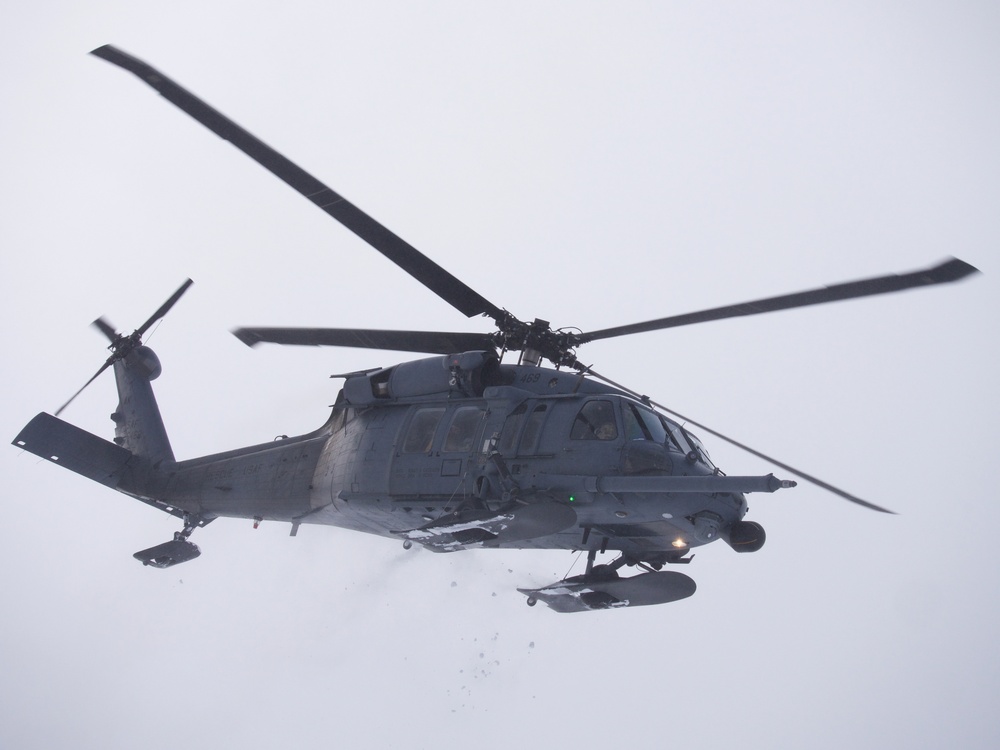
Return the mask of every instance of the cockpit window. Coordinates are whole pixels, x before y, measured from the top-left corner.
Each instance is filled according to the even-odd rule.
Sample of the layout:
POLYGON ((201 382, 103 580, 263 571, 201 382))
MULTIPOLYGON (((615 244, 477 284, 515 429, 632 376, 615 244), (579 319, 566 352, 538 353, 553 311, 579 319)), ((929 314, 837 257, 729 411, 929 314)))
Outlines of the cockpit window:
POLYGON ((584 404, 577 416, 573 424, 570 437, 577 440, 612 440, 618 437, 618 433, 612 401, 594 400, 584 404))
POLYGON ((411 453, 430 452, 434 436, 438 425, 444 413, 445 408, 421 408, 416 412, 411 420, 403 445, 403 453, 411 453))

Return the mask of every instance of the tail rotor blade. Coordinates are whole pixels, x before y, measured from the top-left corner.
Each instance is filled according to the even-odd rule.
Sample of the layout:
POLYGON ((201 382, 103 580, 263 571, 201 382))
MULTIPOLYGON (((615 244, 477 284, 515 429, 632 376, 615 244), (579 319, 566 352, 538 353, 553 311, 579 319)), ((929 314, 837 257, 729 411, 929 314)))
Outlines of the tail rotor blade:
POLYGON ((114 362, 115 357, 111 356, 94 375, 55 412, 55 416, 59 416, 76 398, 114 362))
POLYGON ((119 335, 115 328, 103 317, 100 317, 93 321, 91 325, 96 328, 107 337, 110 342, 113 343, 117 341, 119 335))
POLYGON ((192 280, 188 278, 156 311, 144 324, 130 335, 126 336, 119 334, 114 327, 104 318, 100 317, 91 323, 111 342, 110 348, 113 353, 91 378, 66 402, 55 412, 55 416, 59 416, 83 391, 107 369, 117 361, 125 358, 138 346, 142 343, 141 339, 150 326, 163 317, 181 297, 192 284, 192 280))
POLYGON ((188 278, 167 301, 163 303, 151 317, 141 326, 135 332, 140 339, 144 335, 148 328, 165 315, 170 310, 193 283, 192 279, 188 278))

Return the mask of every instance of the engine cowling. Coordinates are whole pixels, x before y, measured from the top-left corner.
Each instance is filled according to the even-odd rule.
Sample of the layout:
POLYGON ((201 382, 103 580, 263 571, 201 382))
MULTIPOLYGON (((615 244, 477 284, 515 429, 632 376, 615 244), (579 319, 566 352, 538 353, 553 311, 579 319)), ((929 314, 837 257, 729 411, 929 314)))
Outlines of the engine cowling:
POLYGON ((404 363, 385 369, 354 375, 348 378, 344 387, 345 398, 350 404, 361 405, 424 396, 457 394, 468 397, 481 396, 486 387, 504 383, 498 356, 494 352, 474 351, 464 353, 418 360, 404 363))

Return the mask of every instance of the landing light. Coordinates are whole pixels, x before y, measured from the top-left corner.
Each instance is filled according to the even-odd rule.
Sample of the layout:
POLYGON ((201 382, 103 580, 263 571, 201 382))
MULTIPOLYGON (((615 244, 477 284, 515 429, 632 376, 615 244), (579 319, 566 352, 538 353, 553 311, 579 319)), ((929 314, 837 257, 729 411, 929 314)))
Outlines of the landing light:
POLYGON ((685 541, 679 537, 672 542, 672 546, 676 548, 683 548, 687 546, 685 541))

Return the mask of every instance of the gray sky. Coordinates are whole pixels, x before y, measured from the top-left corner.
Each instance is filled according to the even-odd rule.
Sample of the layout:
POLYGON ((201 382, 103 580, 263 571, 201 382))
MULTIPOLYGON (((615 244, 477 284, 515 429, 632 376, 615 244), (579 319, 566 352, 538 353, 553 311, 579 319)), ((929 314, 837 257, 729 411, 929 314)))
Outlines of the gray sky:
MULTIPOLYGON (((1000 672, 996 486, 989 479, 996 460, 1000 206, 1000 9, 991 2, 533 3, 135 2, 20 4, 0 24, 0 173, 3 331, 2 416, 9 440, 38 410, 54 411, 104 361, 103 339, 86 326, 102 313, 124 330, 136 327, 189 275, 197 283, 149 340, 165 364, 156 389, 176 454, 184 458, 312 429, 324 421, 339 384, 326 375, 400 361, 393 353, 243 347, 227 330, 241 324, 487 330, 468 321, 253 163, 121 71, 84 53, 110 42, 155 65, 304 166, 486 296, 521 316, 589 330, 931 264, 955 254, 984 270, 982 277, 945 288, 594 343, 581 352, 598 370, 684 413, 902 515, 872 514, 811 487, 751 498, 751 517, 767 527, 768 545, 757 555, 737 556, 721 544, 702 549, 690 569, 699 593, 674 605, 568 617, 525 605, 515 586, 556 581, 575 561, 568 553, 476 552, 439 556, 334 528, 306 527, 292 540, 285 525, 221 520, 195 535, 202 558, 165 572, 141 568, 130 554, 171 537, 175 520, 12 448, 0 452, 6 486, 0 537, 0 747, 217 747, 522 747, 608 744, 771 747, 996 747, 1000 672)), ((114 379, 104 376, 63 416, 79 426, 110 437, 114 379)), ((767 473, 768 465, 706 437, 716 462, 731 474, 767 473)))

